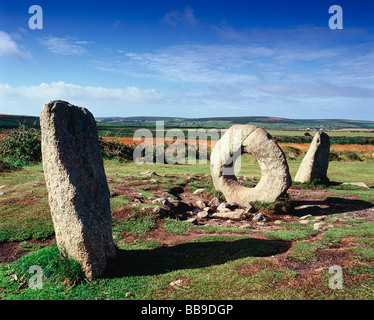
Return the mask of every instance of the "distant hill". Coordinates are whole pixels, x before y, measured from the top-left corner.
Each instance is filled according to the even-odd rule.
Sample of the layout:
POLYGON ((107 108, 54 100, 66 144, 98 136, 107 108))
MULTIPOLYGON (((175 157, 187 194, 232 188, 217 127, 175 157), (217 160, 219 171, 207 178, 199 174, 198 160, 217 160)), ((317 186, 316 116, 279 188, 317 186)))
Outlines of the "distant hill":
MULTIPOLYGON (((139 116, 135 117, 102 117, 96 118, 99 127, 114 126, 155 126, 156 121, 164 121, 165 127, 184 128, 227 128, 235 124, 248 124, 255 125, 267 129, 292 130, 341 130, 345 129, 354 130, 374 130, 374 121, 343 120, 341 119, 291 119, 275 117, 259 116, 227 117, 191 118, 165 117, 156 117, 139 116)), ((39 128, 39 117, 30 116, 10 115, 0 114, 0 129, 6 129, 18 127, 21 124, 33 127, 39 128)))
POLYGON ((365 129, 374 130, 374 121, 345 120, 339 119, 290 119, 277 117, 257 116, 245 116, 241 117, 220 117, 198 118, 184 118, 162 117, 110 117, 96 118, 102 124, 116 124, 139 125, 155 125, 156 121, 165 121, 165 127, 183 127, 194 128, 198 127, 203 128, 227 128, 235 124, 248 124, 255 125, 267 129, 294 130, 329 130, 352 129, 356 129, 361 130, 365 129))
POLYGON ((23 124, 29 127, 39 128, 40 127, 39 122, 39 117, 32 116, 16 115, 12 115, 0 114, 0 128, 7 129, 15 128, 23 124))

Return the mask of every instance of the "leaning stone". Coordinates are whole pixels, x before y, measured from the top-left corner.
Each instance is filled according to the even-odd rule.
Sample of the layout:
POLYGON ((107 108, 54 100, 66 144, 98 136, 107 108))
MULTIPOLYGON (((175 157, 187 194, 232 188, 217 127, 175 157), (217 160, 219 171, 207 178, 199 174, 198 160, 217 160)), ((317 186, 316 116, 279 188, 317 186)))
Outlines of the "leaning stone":
POLYGON ((303 159, 297 172, 294 181, 305 183, 308 183, 314 180, 323 181, 328 181, 327 172, 329 163, 330 141, 329 137, 326 133, 322 132, 317 132, 313 139, 308 151, 303 159))
POLYGON ((110 194, 105 173, 96 124, 94 117, 87 109, 74 106, 64 101, 55 100, 45 104, 41 112, 40 121, 42 136, 42 149, 43 167, 49 198, 49 203, 55 231, 56 241, 60 251, 79 262, 88 280, 101 276, 105 272, 109 259, 116 257, 116 248, 113 241, 110 205, 110 194))
POLYGON ((222 192, 228 202, 234 202, 243 207, 249 202, 255 201, 268 202, 274 202, 286 193, 292 182, 286 158, 282 150, 268 132, 258 127, 249 125, 235 125, 228 129, 225 133, 215 145, 211 154, 210 169, 213 182, 215 188, 222 192), (261 169, 261 178, 258 184, 252 188, 245 187, 238 181, 235 175, 235 163, 237 159, 240 159, 241 151, 248 153, 255 157, 259 164, 261 169))

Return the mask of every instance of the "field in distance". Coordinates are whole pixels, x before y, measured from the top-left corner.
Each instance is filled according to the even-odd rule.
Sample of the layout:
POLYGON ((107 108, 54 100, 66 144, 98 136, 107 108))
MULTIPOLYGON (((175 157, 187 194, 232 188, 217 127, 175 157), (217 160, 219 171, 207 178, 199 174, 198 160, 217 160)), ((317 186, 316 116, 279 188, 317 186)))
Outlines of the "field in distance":
MULTIPOLYGON (((358 133, 362 136, 374 134, 374 121, 343 120, 339 119, 290 119, 275 117, 251 116, 253 117, 244 116, 242 117, 190 118, 160 117, 102 117, 96 118, 99 130, 118 130, 125 129, 130 130, 132 128, 146 127, 154 128, 156 125, 156 121, 164 121, 165 128, 179 128, 183 129, 194 128, 214 128, 221 129, 228 128, 235 124, 246 124, 255 125, 265 129, 286 131, 293 130, 287 135, 302 135, 304 131, 312 131, 323 130, 325 131, 340 130, 333 133, 337 135, 343 134, 346 135, 350 132, 358 133)), ((39 117, 30 116, 10 115, 0 114, 0 129, 13 128, 17 127, 21 124, 25 124, 26 126, 39 127, 39 117)))

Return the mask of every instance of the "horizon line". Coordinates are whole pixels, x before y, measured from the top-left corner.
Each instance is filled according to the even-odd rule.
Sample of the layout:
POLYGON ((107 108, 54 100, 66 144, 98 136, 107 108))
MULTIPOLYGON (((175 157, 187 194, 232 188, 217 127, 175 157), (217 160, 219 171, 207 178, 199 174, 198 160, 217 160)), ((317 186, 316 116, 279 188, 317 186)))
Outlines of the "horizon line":
MULTIPOLYGON (((233 118, 237 119, 244 118, 274 118, 273 120, 325 120, 348 121, 374 122, 374 120, 353 119, 331 118, 289 118, 274 116, 259 116, 261 115, 255 116, 218 116, 198 117, 192 118, 194 117, 171 116, 142 116, 100 116, 96 117, 94 116, 95 120, 97 119, 120 118, 125 119, 146 118, 150 119, 154 118, 173 119, 189 120, 194 119, 192 120, 211 119, 226 119, 233 118)), ((30 117, 34 117, 39 118, 39 116, 30 115, 8 114, 0 114, 0 116, 7 116, 30 117)))

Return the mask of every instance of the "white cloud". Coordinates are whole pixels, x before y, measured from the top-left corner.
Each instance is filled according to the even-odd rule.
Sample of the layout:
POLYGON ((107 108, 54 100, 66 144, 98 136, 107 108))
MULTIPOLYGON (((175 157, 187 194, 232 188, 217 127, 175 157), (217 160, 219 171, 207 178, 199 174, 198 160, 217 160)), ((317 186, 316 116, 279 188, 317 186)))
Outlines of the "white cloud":
POLYGON ((51 37, 46 37, 42 39, 39 39, 40 43, 45 47, 51 52, 55 54, 64 55, 83 55, 87 53, 86 45, 91 43, 87 41, 78 40, 69 37, 65 38, 62 38, 50 36, 51 37))
POLYGON ((166 13, 162 21, 167 24, 171 26, 175 27, 180 24, 185 24, 189 26, 196 27, 200 23, 198 19, 195 16, 194 12, 190 7, 186 7, 183 11, 177 10, 166 13))
POLYGON ((14 114, 38 115, 44 103, 57 99, 65 100, 76 105, 88 108, 96 117, 111 116, 137 116, 141 115, 156 116, 200 117, 219 116, 262 115, 296 118, 339 118, 362 119, 364 114, 367 120, 373 119, 373 108, 371 108, 373 97, 371 90, 371 100, 360 92, 355 92, 355 88, 335 87, 329 83, 323 84, 299 84, 295 85, 289 82, 255 86, 248 86, 244 83, 226 84, 224 83, 206 87, 202 91, 190 90, 182 87, 162 93, 153 88, 143 89, 133 86, 121 88, 112 88, 84 86, 59 81, 30 86, 21 86, 17 87, 6 84, 0 84, 0 113, 14 114), (352 90, 345 95, 341 93, 345 90, 352 90), (324 85, 327 89, 321 94, 321 89, 324 85))
POLYGON ((38 85, 13 87, 6 84, 4 85, 0 84, 0 96, 13 95, 20 95, 27 98, 60 99, 78 99, 90 101, 100 100, 103 101, 118 101, 136 103, 152 100, 156 100, 162 98, 162 94, 158 93, 155 89, 143 89, 133 86, 129 86, 125 88, 107 88, 103 87, 81 86, 74 84, 70 84, 59 81, 60 82, 42 83, 38 85))
MULTIPOLYGON (((259 83, 259 75, 268 81, 282 86, 286 82, 304 82, 317 83, 328 82, 347 88, 371 87, 368 81, 372 75, 371 67, 374 63, 374 54, 370 48, 363 48, 359 50, 350 47, 318 48, 311 49, 303 46, 295 46, 291 48, 287 46, 274 47, 270 45, 242 44, 218 44, 208 45, 186 44, 170 46, 158 51, 141 53, 119 51, 119 55, 116 59, 94 62, 96 70, 125 74, 130 77, 141 78, 166 83, 174 83, 190 85, 203 85, 214 86, 220 84, 240 84, 244 83, 248 86, 253 86, 259 83)), ((317 85, 321 90, 325 92, 324 86, 317 85)), ((356 90, 348 90, 349 93, 356 90)))
POLYGON ((338 85, 327 81, 308 81, 304 80, 299 82, 288 82, 264 83, 256 85, 256 89, 262 92, 274 95, 286 95, 295 97, 300 96, 332 97, 370 98, 374 98, 374 88, 351 86, 338 85))
POLYGON ((249 46, 245 47, 234 45, 195 45, 179 45, 171 46, 159 51, 146 53, 126 52, 121 51, 122 55, 115 60, 99 61, 95 61, 95 66, 97 70, 119 73, 123 73, 132 77, 143 78, 168 82, 204 84, 210 84, 224 82, 247 82, 256 79, 252 72, 246 72, 245 68, 251 68, 256 62, 259 56, 263 57, 270 56, 274 51, 265 47, 254 47, 249 46))
POLYGON ((77 105, 90 108, 96 116, 102 115, 115 115, 118 108, 128 107, 132 109, 128 111, 134 112, 134 107, 138 105, 142 105, 162 103, 164 98, 162 93, 158 92, 154 88, 144 89, 133 86, 128 86, 124 88, 111 88, 87 86, 66 83, 59 81, 60 82, 43 83, 36 85, 15 87, 7 84, 0 84, 0 113, 12 113, 17 114, 17 109, 23 110, 18 114, 27 114, 27 109, 29 114, 34 115, 39 113, 43 104, 51 100, 65 100, 77 105), (9 110, 11 106, 14 106, 14 111, 9 110))
POLYGON ((32 58, 30 52, 25 49, 16 43, 9 34, 3 31, 0 31, 0 56, 2 56, 23 60, 31 60, 32 58))
POLYGON ((161 85, 165 90, 164 108, 156 114, 170 115, 170 109, 175 116, 199 117, 217 115, 227 116, 256 114, 261 115, 308 118, 312 117, 330 118, 334 116, 353 119, 363 114, 369 118, 373 117, 371 108, 374 96, 373 76, 371 71, 374 64, 374 57, 370 48, 344 47, 316 47, 312 49, 303 45, 288 47, 269 44, 236 44, 215 44, 209 45, 187 44, 170 46, 158 51, 148 52, 118 52, 116 59, 94 63, 98 70, 116 73, 122 73, 130 77, 143 79, 155 86, 161 85), (355 110, 361 110, 357 114, 355 110))

